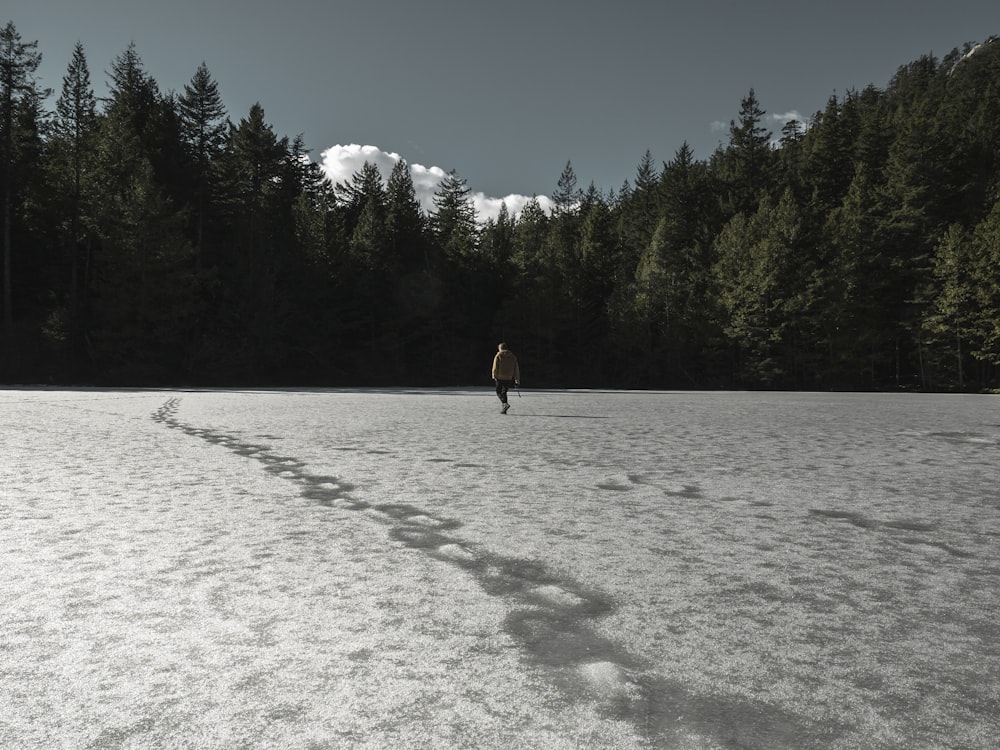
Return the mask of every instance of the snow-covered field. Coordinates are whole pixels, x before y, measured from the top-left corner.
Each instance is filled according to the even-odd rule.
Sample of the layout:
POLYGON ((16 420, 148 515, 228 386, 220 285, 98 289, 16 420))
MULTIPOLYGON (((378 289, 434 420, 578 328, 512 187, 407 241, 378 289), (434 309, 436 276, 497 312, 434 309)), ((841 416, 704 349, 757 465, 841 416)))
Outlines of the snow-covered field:
POLYGON ((353 391, 183 391, 6 389, 0 397, 0 748, 53 748, 486 748, 995 748, 1000 728, 1000 399, 987 396, 746 393, 524 392, 501 417, 491 390, 353 391))

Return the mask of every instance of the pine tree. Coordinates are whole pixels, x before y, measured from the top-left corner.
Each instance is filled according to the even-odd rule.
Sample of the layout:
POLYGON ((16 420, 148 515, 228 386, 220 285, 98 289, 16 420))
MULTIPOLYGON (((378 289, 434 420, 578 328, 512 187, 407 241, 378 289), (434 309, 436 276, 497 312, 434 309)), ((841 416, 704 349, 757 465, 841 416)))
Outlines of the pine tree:
MULTIPOLYGON (((696 162, 689 146, 685 142, 666 166, 661 181, 661 217, 649 245, 643 253, 636 270, 636 313, 646 332, 647 346, 652 353, 672 351, 676 360, 692 358, 685 349, 698 338, 698 345, 702 345, 706 319, 712 318, 707 305, 711 239, 706 227, 711 220, 712 195, 708 185, 704 165, 696 162)), ((669 363, 661 362, 657 365, 666 372, 669 363)))
POLYGON ((978 309, 975 325, 981 346, 972 353, 980 360, 995 365, 1000 365, 1000 198, 998 198, 989 214, 975 228, 972 239, 973 245, 973 279, 974 299, 978 309))
POLYGON ((70 277, 69 314, 61 310, 52 311, 55 318, 63 318, 63 322, 51 321, 60 327, 70 326, 70 317, 74 328, 83 324, 84 295, 89 285, 87 275, 90 263, 90 251, 93 238, 87 235, 85 211, 94 205, 93 191, 94 183, 89 177, 95 168, 92 156, 98 125, 95 96, 91 86, 88 66, 83 46, 78 41, 64 77, 61 94, 56 103, 56 114, 51 124, 47 162, 48 182, 54 187, 51 202, 59 217, 58 223, 66 253, 69 257, 70 277))
POLYGON ((793 282, 807 276, 800 263, 802 256, 801 217, 790 191, 786 191, 777 205, 765 197, 756 213, 749 217, 742 213, 736 214, 715 240, 718 259, 714 269, 720 292, 720 299, 728 314, 726 332, 744 355, 740 374, 755 383, 769 386, 794 384, 797 366, 798 344, 795 337, 796 316, 801 310, 795 298, 796 287, 793 282))
MULTIPOLYGON (((967 386, 974 365, 1000 365, 1000 240, 1000 200, 989 215, 970 232, 957 225, 952 225, 936 247, 933 260, 935 288, 932 303, 927 310, 923 321, 930 352, 928 357, 936 364, 941 361, 945 371, 954 374, 947 381, 962 389, 967 386)), ((987 378, 983 376, 978 379, 981 386, 986 384, 987 378)))
POLYGON ((288 188, 290 148, 287 137, 278 137, 267 120, 262 106, 256 102, 238 124, 230 123, 225 146, 217 161, 221 209, 228 224, 227 239, 219 265, 220 282, 225 294, 221 302, 219 340, 209 348, 216 360, 212 366, 246 377, 249 372, 270 373, 287 358, 286 341, 281 335, 288 300, 282 298, 283 277, 287 273, 294 236, 293 208, 295 196, 288 188))
MULTIPOLYGON (((614 255, 617 263, 613 273, 615 284, 610 303, 610 315, 615 324, 616 332, 626 339, 630 338, 635 326, 632 317, 636 295, 635 286, 635 272, 654 235, 659 219, 662 195, 660 177, 656 172, 651 152, 647 149, 636 168, 635 185, 631 186, 626 182, 619 194, 616 213, 618 233, 614 255)), ((630 355, 629 360, 635 361, 630 355)))
POLYGON ((842 200, 854 174, 854 153, 856 145, 858 124, 855 115, 856 107, 852 106, 852 94, 842 102, 834 95, 829 98, 825 110, 817 115, 810 131, 806 156, 806 171, 811 194, 816 210, 827 211, 838 205, 842 200))
POLYGON ((944 338, 946 346, 951 345, 955 364, 955 379, 960 390, 965 388, 965 360, 970 350, 978 344, 981 351, 982 341, 976 341, 977 325, 980 311, 976 304, 978 295, 974 278, 977 268, 974 247, 964 230, 958 225, 952 225, 936 248, 933 260, 933 271, 938 288, 932 305, 925 317, 925 327, 930 333, 944 338))
POLYGON ((96 237, 92 283, 93 312, 87 321, 94 363, 112 383, 139 378, 145 381, 164 379, 185 369, 190 351, 192 326, 199 313, 190 266, 193 251, 185 236, 182 218, 157 182, 151 161, 134 128, 134 114, 123 107, 113 107, 101 122, 95 153, 95 204, 90 213, 96 237))
POLYGON ((384 270, 391 261, 388 252, 390 241, 386 218, 386 208, 383 200, 369 199, 363 203, 350 239, 351 254, 368 268, 384 270))
POLYGON ((891 105, 885 93, 870 84, 858 94, 857 102, 860 114, 857 138, 853 145, 855 164, 863 167, 871 173, 882 168, 887 161, 889 148, 893 137, 893 129, 891 123, 891 105))
POLYGON ((761 125, 765 112, 761 107, 753 88, 742 101, 738 119, 730 122, 730 138, 728 146, 721 154, 721 176, 725 191, 723 195, 723 206, 727 214, 744 213, 753 213, 762 198, 770 194, 773 188, 771 133, 761 125))
POLYGON ((582 194, 577 185, 577 178, 570 162, 568 162, 557 183, 557 188, 552 197, 553 206, 549 223, 549 229, 545 242, 543 252, 544 262, 551 277, 550 283, 555 291, 574 304, 579 303, 580 283, 578 271, 580 266, 579 247, 579 236, 582 220, 580 210, 582 194))
POLYGON ((513 240, 516 222, 509 212, 506 202, 501 202, 497 217, 487 219, 481 234, 481 250, 486 264, 502 277, 506 277, 508 264, 513 254, 513 240))
POLYGON ((184 94, 177 100, 180 118, 181 136, 190 161, 196 196, 195 222, 195 248, 200 262, 204 240, 205 218, 211 182, 213 164, 223 150, 226 131, 226 112, 216 84, 203 61, 196 71, 190 83, 184 86, 184 94))
POLYGON ((893 286, 896 275, 892 249, 894 244, 894 209, 878 173, 862 163, 858 167, 842 204, 827 214, 817 248, 822 271, 819 277, 822 313, 823 343, 828 351, 828 367, 833 378, 849 379, 853 386, 874 387, 890 365, 888 356, 897 304, 893 286))
POLYGON ((660 202, 660 175, 657 174, 651 152, 647 150, 637 166, 634 186, 624 185, 619 202, 620 208, 620 233, 622 246, 625 256, 623 260, 629 272, 633 271, 639 258, 651 239, 657 225, 660 202))
POLYGON ((537 197, 533 197, 522 209, 515 223, 513 239, 513 250, 512 259, 519 273, 527 277, 532 277, 537 273, 541 263, 541 253, 544 241, 548 231, 549 218, 541 207, 537 197))
POLYGON ((465 179, 459 177, 456 171, 452 170, 442 180, 434 194, 433 202, 436 209, 430 214, 430 225, 437 244, 441 249, 445 257, 454 260, 466 259, 478 249, 478 232, 475 209, 470 198, 471 192, 465 179))
POLYGON ((387 194, 381 173, 376 164, 366 161, 347 184, 338 184, 336 190, 343 217, 343 229, 351 257, 361 267, 371 269, 386 269, 390 261, 390 236, 388 226, 387 194))
POLYGON ((23 42, 13 23, 9 21, 0 31, 0 188, 2 204, 3 263, 2 267, 3 329, 6 337, 12 332, 14 310, 13 297, 13 231, 12 227, 15 203, 18 199, 17 193, 23 182, 27 164, 24 152, 39 139, 39 123, 33 115, 37 113, 39 102, 48 96, 48 91, 39 89, 34 82, 33 76, 41 62, 42 56, 37 50, 38 42, 23 42))
POLYGON ((429 259, 427 253, 426 220, 417 198, 408 164, 403 160, 399 160, 393 167, 386 185, 386 196, 387 208, 386 221, 393 264, 408 272, 421 268, 429 269, 429 259))
POLYGON ((553 215, 556 216, 576 210, 582 198, 582 194, 577 185, 577 177, 570 161, 568 161, 558 181, 556 191, 552 194, 553 208, 553 215))
POLYGON ((326 264, 329 260, 333 236, 332 221, 336 208, 336 197, 333 184, 325 175, 320 165, 312 161, 302 136, 298 135, 292 141, 286 164, 286 176, 281 180, 287 184, 288 198, 292 205, 292 221, 296 248, 306 262, 326 264))
POLYGON ((157 83, 146 71, 134 43, 130 43, 128 47, 113 60, 110 71, 108 111, 117 110, 123 113, 123 117, 136 135, 143 139, 148 133, 147 128, 154 115, 157 101, 160 95, 157 83))

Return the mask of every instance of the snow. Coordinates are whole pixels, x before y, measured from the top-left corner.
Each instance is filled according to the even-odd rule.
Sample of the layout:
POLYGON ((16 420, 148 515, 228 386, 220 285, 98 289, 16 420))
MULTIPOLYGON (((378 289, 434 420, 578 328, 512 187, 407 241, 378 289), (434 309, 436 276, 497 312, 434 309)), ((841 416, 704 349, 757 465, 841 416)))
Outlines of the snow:
POLYGON ((989 46, 997 41, 1000 37, 994 36, 989 36, 982 42, 971 45, 966 52, 953 63, 948 73, 949 76, 954 73, 960 64, 966 61, 974 55, 981 52, 989 46))
POLYGON ((1000 728, 1000 494, 997 489, 1000 402, 990 396, 746 393, 662 393, 522 390, 504 417, 491 390, 104 390, 0 389, 0 748, 801 748, 992 747, 1000 728))

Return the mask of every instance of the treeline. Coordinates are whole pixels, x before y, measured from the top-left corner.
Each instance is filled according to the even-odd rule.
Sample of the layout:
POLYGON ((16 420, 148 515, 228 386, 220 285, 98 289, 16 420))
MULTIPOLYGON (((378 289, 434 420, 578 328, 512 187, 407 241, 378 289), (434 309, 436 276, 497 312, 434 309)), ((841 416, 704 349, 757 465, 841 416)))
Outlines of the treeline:
POLYGON ((329 184, 299 138, 278 136, 257 104, 235 123, 225 111, 215 82, 203 63, 181 93, 161 91, 132 45, 110 64, 107 98, 95 98, 84 48, 78 43, 58 93, 34 81, 41 54, 8 23, 0 32, 0 174, 3 205, 2 330, 0 376, 5 382, 376 385, 486 384, 495 343, 503 338, 519 353, 527 384, 576 387, 748 387, 810 389, 979 389, 997 386, 1000 349, 1000 42, 989 41, 902 66, 886 87, 835 95, 807 123, 789 122, 777 138, 763 126, 765 114, 751 90, 730 125, 729 142, 703 161, 685 144, 659 165, 647 151, 631 180, 612 192, 580 187, 571 164, 558 177, 549 215, 534 200, 520 213, 479 222, 465 181, 454 171, 439 185, 431 213, 421 209, 405 162, 384 176, 369 163, 344 185, 329 184))

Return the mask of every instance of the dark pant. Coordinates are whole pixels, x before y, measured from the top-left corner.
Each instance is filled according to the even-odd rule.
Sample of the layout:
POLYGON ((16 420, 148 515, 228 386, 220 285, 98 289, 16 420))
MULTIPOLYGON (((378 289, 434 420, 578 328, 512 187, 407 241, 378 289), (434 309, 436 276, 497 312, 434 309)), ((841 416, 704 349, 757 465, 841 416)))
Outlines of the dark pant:
POLYGON ((507 393, 509 388, 514 384, 514 380, 496 380, 496 394, 502 403, 507 403, 507 393))

